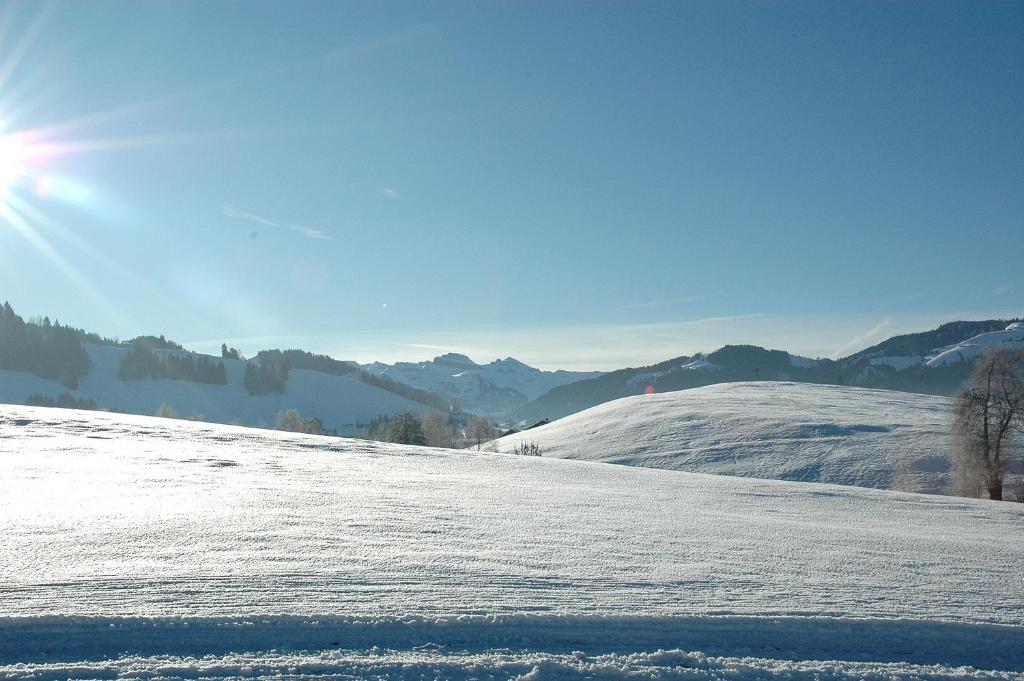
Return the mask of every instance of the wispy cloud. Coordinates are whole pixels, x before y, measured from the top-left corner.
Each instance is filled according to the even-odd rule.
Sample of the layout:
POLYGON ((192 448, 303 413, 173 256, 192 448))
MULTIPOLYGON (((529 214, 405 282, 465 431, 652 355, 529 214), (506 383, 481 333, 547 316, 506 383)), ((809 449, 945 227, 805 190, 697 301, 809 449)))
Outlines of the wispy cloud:
POLYGON ((308 238, 324 240, 333 240, 334 237, 318 229, 292 223, 283 223, 252 213, 240 210, 229 204, 223 206, 223 215, 229 218, 248 221, 270 227, 285 229, 295 232, 308 238))
POLYGON ((334 237, 325 233, 320 230, 296 224, 287 224, 283 225, 288 229, 299 233, 309 238, 328 240, 333 240, 334 237))
POLYGON ((1007 293, 1014 288, 1012 285, 1002 285, 993 289, 992 293, 996 295, 1003 295, 1007 293))
POLYGON ((685 298, 640 302, 620 306, 616 309, 623 310, 654 309, 690 303, 699 301, 703 299, 702 297, 685 297, 685 298))
POLYGON ((835 350, 832 354, 832 358, 838 358, 848 354, 849 351, 858 349, 871 343, 882 339, 891 325, 891 319, 885 318, 866 331, 853 337, 847 342, 835 350))
MULTIPOLYGON (((749 313, 745 314, 722 316, 708 317, 692 320, 668 323, 664 326, 698 326, 751 319, 763 317, 764 313, 749 313)), ((662 326, 658 324, 652 324, 653 327, 662 326)))
POLYGON ((397 190, 389 187, 386 187, 379 190, 378 194, 378 198, 386 199, 391 200, 396 200, 400 198, 400 196, 397 190))

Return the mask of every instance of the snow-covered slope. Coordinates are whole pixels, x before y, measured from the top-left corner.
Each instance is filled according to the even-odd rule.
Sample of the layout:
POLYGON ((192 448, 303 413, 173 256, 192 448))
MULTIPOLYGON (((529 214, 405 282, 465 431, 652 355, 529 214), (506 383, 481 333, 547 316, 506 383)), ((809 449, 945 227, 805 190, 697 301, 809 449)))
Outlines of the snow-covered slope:
POLYGON ((687 679, 1018 678, 1024 669, 1024 509, 1020 505, 895 493, 856 488, 712 476, 561 460, 424 449, 150 418, 21 407, 0 408, 0 676, 7 678, 258 678, 683 678, 687 679))
POLYGON ((657 468, 788 480, 813 481, 920 492, 941 492, 948 486, 948 398, 838 386, 764 381, 721 384, 687 390, 622 398, 566 417, 548 425, 501 438, 496 445, 505 453, 521 443, 533 442, 541 446, 542 456, 590 460, 657 468))
POLYGON ((1019 352, 1024 350, 1024 323, 1018 322, 1010 324, 1005 330, 980 334, 943 350, 927 361, 928 367, 938 367, 961 362, 974 362, 986 349, 1004 349, 1019 352))
POLYGON ((237 422, 247 425, 274 426, 278 411, 297 408, 304 417, 319 417, 325 426, 346 434, 355 434, 361 424, 379 416, 408 411, 420 413, 428 409, 423 405, 351 377, 303 370, 291 370, 284 393, 256 396, 250 395, 244 385, 245 366, 241 360, 223 359, 229 381, 225 386, 173 380, 121 381, 118 374, 126 348, 86 344, 85 349, 93 364, 92 371, 81 380, 78 390, 71 390, 56 380, 44 379, 28 373, 0 370, 0 402, 23 404, 29 395, 39 394, 54 398, 65 392, 79 398, 93 398, 98 406, 132 413, 151 415, 165 402, 184 418, 197 411, 206 420, 224 423, 237 422))
POLYGON ((417 388, 454 397, 468 410, 498 416, 511 412, 516 408, 558 386, 599 376, 601 372, 544 371, 527 365, 511 357, 497 360, 485 365, 478 364, 464 354, 448 353, 425 362, 400 362, 390 365, 377 362, 360 366, 365 370, 417 388))

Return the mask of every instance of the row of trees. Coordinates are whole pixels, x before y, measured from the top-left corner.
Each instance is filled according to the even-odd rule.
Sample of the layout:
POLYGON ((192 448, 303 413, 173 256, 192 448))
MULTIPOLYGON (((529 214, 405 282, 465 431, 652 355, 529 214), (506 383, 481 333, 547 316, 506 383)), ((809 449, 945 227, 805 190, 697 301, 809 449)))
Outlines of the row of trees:
POLYGON ((0 369, 28 372, 43 378, 58 379, 68 388, 77 389, 79 382, 91 369, 91 363, 81 344, 82 330, 60 325, 59 321, 52 324, 47 316, 38 322, 27 322, 15 313, 9 303, 5 302, 0 310, 0 369))
POLYGON ((168 379, 222 385, 227 383, 227 374, 223 361, 214 362, 208 357, 182 351, 156 352, 148 339, 139 338, 133 341, 129 350, 123 357, 119 371, 119 379, 124 380, 145 380, 168 379))
POLYGON ((68 409, 95 410, 99 409, 95 400, 88 398, 77 398, 67 393, 61 393, 56 399, 40 394, 33 394, 26 398, 25 405, 31 406, 55 407, 68 409))
POLYGON ((372 440, 397 443, 445 448, 461 448, 474 447, 479 450, 488 442, 498 437, 502 432, 487 418, 475 415, 469 415, 464 418, 453 414, 447 414, 434 410, 421 415, 409 412, 391 416, 382 416, 369 422, 367 437, 372 440))
POLYGON ((421 418, 412 412, 406 412, 397 415, 380 417, 370 422, 367 435, 369 439, 386 442, 425 446, 443 446, 428 441, 421 418))
POLYGON ((1024 461, 1018 440, 1024 429, 1024 376, 1022 372, 1024 353, 995 350, 986 352, 976 364, 969 388, 962 391, 956 396, 953 412, 953 428, 956 439, 954 462, 955 492, 968 496, 981 496, 984 490, 992 500, 1003 500, 1005 487, 1010 481, 1013 500, 1024 502, 1024 461), (1018 467, 1017 477, 1009 481, 1014 466, 1018 467))

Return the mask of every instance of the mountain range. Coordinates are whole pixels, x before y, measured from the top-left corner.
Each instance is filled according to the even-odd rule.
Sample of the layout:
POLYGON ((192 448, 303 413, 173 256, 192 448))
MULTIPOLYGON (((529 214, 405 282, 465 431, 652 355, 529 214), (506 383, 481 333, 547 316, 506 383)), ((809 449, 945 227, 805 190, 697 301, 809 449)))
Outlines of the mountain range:
POLYGON ((464 354, 448 353, 423 362, 400 362, 390 365, 376 362, 359 366, 373 375, 389 379, 412 387, 446 396, 460 403, 462 408, 473 413, 485 414, 499 420, 504 420, 517 410, 556 387, 601 376, 601 372, 559 371, 543 371, 510 357, 493 361, 487 364, 478 364, 464 354))
POLYGON ((964 386, 976 358, 986 346, 1024 349, 1024 328, 1019 319, 950 322, 930 331, 897 336, 840 359, 813 359, 750 345, 729 345, 710 353, 676 357, 653 365, 607 372, 542 371, 510 357, 481 365, 463 354, 447 353, 428 361, 360 364, 297 350, 265 350, 248 359, 225 345, 221 358, 190 352, 160 335, 120 342, 44 320, 26 322, 5 303, 0 314, 0 402, 98 407, 148 415, 165 404, 182 416, 194 415, 213 421, 251 425, 272 425, 279 410, 293 409, 320 420, 326 429, 349 435, 362 433, 371 418, 403 412, 423 413, 430 410, 484 415, 518 430, 545 420, 553 420, 615 399, 645 393, 659 393, 721 383, 762 380, 844 385, 948 396, 964 386))
POLYGON ((840 359, 811 359, 786 352, 748 345, 726 346, 706 355, 681 356, 650 366, 617 370, 594 378, 557 387, 518 409, 512 420, 522 426, 545 420, 554 420, 615 399, 643 393, 674 391, 720 383, 756 380, 845 385, 947 396, 952 395, 966 383, 975 360, 984 348, 997 346, 1024 351, 1024 328, 1018 319, 1008 320, 959 321, 944 324, 931 331, 900 335, 840 359))

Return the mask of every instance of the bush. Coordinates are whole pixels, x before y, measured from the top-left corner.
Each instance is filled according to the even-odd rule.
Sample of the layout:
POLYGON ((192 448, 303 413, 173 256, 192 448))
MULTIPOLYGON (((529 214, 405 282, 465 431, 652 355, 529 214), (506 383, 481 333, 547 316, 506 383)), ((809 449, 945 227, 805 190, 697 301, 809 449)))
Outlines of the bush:
POLYGON ((163 418, 169 418, 174 419, 178 418, 177 414, 173 408, 166 403, 162 403, 155 412, 155 416, 163 418))
POLYGON ((512 451, 512 454, 524 456, 534 456, 538 457, 541 456, 541 448, 536 442, 524 442, 516 446, 512 451))
POLYGON ((55 399, 39 394, 32 394, 26 399, 25 404, 29 406, 40 406, 72 409, 93 410, 98 410, 97 404, 94 400, 87 398, 77 398, 67 393, 62 393, 55 399))
POLYGON ((324 429, 322 422, 316 417, 312 417, 303 419, 300 413, 294 409, 289 409, 278 412, 276 419, 276 429, 281 431, 320 435, 329 433, 324 429))

